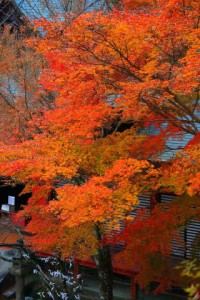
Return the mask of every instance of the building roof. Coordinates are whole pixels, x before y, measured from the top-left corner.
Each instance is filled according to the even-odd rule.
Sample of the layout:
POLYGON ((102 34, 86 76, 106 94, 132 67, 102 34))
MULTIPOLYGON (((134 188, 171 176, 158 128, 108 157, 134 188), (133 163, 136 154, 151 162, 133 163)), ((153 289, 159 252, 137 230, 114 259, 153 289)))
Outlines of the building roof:
POLYGON ((0 0, 0 25, 3 26, 8 23, 11 27, 15 26, 19 27, 23 22, 23 14, 19 7, 16 3, 15 0, 0 0))

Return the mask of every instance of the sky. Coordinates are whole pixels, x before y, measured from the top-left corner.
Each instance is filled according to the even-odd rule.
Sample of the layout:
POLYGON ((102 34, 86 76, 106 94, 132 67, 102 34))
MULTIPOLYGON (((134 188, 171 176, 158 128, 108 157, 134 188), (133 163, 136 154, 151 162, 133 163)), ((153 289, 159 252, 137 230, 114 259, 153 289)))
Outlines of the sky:
MULTIPOLYGON (((66 11, 66 5, 70 6, 74 1, 72 0, 15 0, 17 4, 26 17, 33 19, 43 17, 47 18, 51 18, 55 13, 62 13, 66 11)), ((85 3, 83 4, 87 6, 86 7, 90 6, 92 3, 96 3, 93 5, 98 9, 100 2, 101 4, 102 0, 77 0, 76 4, 77 3, 85 3)))

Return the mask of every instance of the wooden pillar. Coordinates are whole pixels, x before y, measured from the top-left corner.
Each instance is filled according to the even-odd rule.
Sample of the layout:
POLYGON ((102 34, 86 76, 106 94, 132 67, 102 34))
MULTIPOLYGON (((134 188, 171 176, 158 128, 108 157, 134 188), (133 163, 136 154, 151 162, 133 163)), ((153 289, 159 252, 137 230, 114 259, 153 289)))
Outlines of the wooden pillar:
POLYGON ((77 277, 79 273, 79 261, 75 259, 74 258, 73 270, 74 278, 77 283, 78 279, 77 277))
POLYGON ((132 275, 131 278, 131 300, 137 300, 138 298, 138 286, 135 282, 135 275, 132 275))
POLYGON ((155 205, 160 202, 160 194, 158 193, 156 193, 150 196, 150 210, 154 209, 155 205))

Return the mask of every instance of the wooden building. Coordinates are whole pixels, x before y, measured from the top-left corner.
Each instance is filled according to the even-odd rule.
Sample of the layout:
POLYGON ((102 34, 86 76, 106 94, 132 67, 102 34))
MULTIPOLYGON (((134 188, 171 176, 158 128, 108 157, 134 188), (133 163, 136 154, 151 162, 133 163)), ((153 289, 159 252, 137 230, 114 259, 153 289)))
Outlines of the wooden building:
POLYGON ((16 27, 18 29, 23 23, 23 14, 16 3, 15 0, 0 0, 0 26, 3 27, 7 25, 9 25, 12 32, 16 27))

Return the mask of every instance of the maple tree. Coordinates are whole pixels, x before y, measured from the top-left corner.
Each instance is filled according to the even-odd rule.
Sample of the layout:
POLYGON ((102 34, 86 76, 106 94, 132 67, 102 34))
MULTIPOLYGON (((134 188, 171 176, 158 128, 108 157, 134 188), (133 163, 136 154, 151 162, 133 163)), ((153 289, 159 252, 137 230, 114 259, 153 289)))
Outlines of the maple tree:
POLYGON ((41 114, 44 109, 49 109, 53 107, 53 102, 54 98, 52 93, 40 89, 38 82, 39 75, 45 67, 46 63, 43 57, 39 55, 32 49, 26 46, 25 37, 32 31, 30 24, 26 23, 21 29, 21 32, 19 37, 10 32, 10 27, 6 25, 1 34, 0 45, 0 111, 1 115, 0 122, 0 140, 10 144, 23 141, 24 139, 31 138, 31 130, 27 131, 27 123, 32 120, 32 130, 38 133, 39 129, 33 121, 33 117, 41 114))
POLYGON ((157 254, 165 258, 171 251, 170 243, 179 228, 189 219, 198 218, 199 204, 199 122, 199 0, 181 1, 133 1, 124 1, 125 10, 119 11, 115 10, 106 14, 99 12, 88 12, 75 19, 70 23, 63 19, 56 23, 41 19, 37 26, 44 29, 44 37, 27 41, 27 45, 34 48, 37 54, 43 55, 48 62, 41 74, 39 83, 43 89, 56 94, 55 108, 43 111, 26 124, 26 133, 32 129, 32 123, 41 130, 32 134, 32 139, 26 138, 23 142, 6 146, 2 144, 0 149, 1 159, 0 172, 28 183, 27 189, 33 189, 33 195, 23 213, 33 217, 26 230, 36 234, 32 239, 33 244, 42 250, 59 251, 65 257, 72 255, 84 258, 91 255, 97 266, 101 284, 101 299, 112 299, 112 268, 109 243, 104 236, 118 227, 121 219, 125 222, 126 228, 118 238, 127 242, 127 246, 120 257, 133 264, 139 260, 143 270, 137 278, 142 285, 156 278, 168 283, 174 282, 177 278, 165 278, 164 273, 166 269, 162 268, 162 278, 153 272, 151 261, 156 261, 157 254), (142 193, 153 193, 162 191, 174 192, 179 195, 185 194, 193 197, 170 207, 166 212, 162 207, 157 206, 151 216, 132 222, 129 212, 138 204, 138 195, 142 193), (167 147, 167 142, 170 138, 176 140, 184 137, 184 133, 191 134, 191 142, 168 163, 156 164, 167 147), (56 189, 58 201, 47 201, 47 196, 57 182, 63 182, 63 186, 56 189), (148 133, 152 127, 157 133, 150 136, 148 133))

